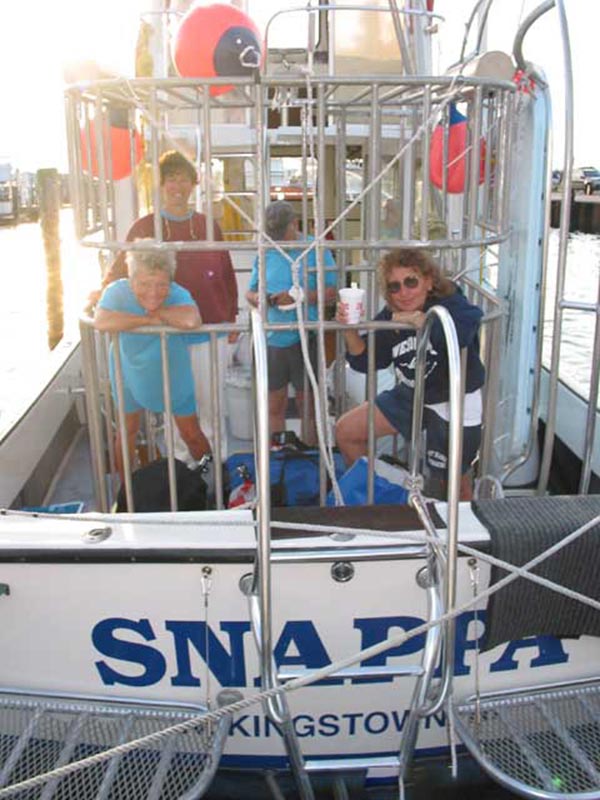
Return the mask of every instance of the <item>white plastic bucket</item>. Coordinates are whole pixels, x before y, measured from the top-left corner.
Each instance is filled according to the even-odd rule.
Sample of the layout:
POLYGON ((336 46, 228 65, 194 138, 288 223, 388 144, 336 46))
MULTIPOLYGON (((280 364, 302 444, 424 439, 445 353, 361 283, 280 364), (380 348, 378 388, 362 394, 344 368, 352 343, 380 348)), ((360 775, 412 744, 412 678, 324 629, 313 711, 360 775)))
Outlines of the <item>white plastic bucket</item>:
POLYGON ((251 373, 248 367, 239 366, 230 368, 226 374, 225 383, 226 407, 229 420, 229 428, 231 435, 239 439, 249 440, 253 437, 252 383, 251 373))

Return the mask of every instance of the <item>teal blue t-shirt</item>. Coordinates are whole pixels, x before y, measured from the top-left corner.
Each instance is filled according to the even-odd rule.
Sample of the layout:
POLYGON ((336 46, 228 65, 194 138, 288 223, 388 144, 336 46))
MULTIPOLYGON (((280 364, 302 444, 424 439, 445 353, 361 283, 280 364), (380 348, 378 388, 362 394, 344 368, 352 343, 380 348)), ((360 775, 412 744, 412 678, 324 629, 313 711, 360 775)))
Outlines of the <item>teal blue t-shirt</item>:
MULTIPOLYGON (((300 247, 285 251, 289 259, 276 250, 270 249, 265 252, 265 273, 267 294, 274 294, 290 290, 293 284, 291 258, 292 262, 300 257, 307 244, 314 240, 310 236, 307 241, 299 242, 300 247)), ((270 331, 267 335, 267 342, 269 347, 288 347, 300 341, 300 335, 296 329, 286 331, 270 331)), ((296 310, 284 311, 276 307, 269 307, 267 317, 269 323, 297 323, 296 310)), ((323 262, 325 269, 325 286, 329 287, 337 285, 337 277, 335 269, 335 261, 330 250, 326 249, 323 252, 323 262)), ((299 285, 304 289, 304 279, 305 263, 309 270, 316 268, 316 250, 312 249, 299 265, 299 285)), ((249 285, 249 291, 258 291, 258 257, 254 262, 249 285)), ((317 272, 308 272, 308 291, 317 290, 317 272)), ((318 317, 317 304, 309 304, 307 314, 308 320, 315 321, 318 317)))
MULTIPOLYGON (((125 402, 125 412, 130 413, 143 408, 158 413, 164 410, 160 339, 159 334, 120 333, 119 340, 125 402)), ((172 408, 175 415, 187 416, 195 413, 196 409, 193 378, 191 368, 186 334, 167 336, 172 408)), ((138 302, 127 279, 121 279, 107 286, 99 302, 99 307, 107 310, 124 312, 143 316, 146 312, 138 302)), ((184 305, 195 305, 191 294, 184 288, 173 282, 165 306, 184 305)), ((117 400, 114 359, 114 353, 111 345, 110 360, 110 375, 113 397, 117 400)))

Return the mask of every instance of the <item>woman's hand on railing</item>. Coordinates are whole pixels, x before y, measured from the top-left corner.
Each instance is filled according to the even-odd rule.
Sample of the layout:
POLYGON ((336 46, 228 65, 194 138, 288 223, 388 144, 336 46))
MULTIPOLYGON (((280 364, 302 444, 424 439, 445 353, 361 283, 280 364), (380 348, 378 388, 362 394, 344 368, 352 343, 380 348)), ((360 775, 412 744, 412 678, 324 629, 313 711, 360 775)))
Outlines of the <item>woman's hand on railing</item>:
POLYGON ((167 325, 184 330, 191 330, 199 327, 202 323, 201 316, 195 304, 183 305, 161 306, 154 311, 147 312, 148 319, 152 319, 147 324, 167 325))
POLYGON ((99 301, 102 294, 102 289, 91 290, 88 295, 83 309, 84 313, 91 316, 93 312, 99 301))
POLYGON ((392 314, 392 320, 401 324, 411 325, 418 330, 422 328, 425 322, 426 316, 424 312, 420 311, 394 311, 392 314))

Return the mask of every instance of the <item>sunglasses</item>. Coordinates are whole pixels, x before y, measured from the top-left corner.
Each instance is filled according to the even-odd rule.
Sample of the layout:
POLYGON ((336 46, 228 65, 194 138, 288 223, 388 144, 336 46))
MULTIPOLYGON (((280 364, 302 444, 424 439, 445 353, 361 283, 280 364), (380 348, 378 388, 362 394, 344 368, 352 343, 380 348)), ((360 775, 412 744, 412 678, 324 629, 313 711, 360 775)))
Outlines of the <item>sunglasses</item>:
POLYGON ((399 293, 403 285, 407 289, 411 290, 417 288, 420 282, 420 277, 413 275, 412 276, 408 276, 401 281, 394 281, 387 283, 387 293, 394 294, 399 293))

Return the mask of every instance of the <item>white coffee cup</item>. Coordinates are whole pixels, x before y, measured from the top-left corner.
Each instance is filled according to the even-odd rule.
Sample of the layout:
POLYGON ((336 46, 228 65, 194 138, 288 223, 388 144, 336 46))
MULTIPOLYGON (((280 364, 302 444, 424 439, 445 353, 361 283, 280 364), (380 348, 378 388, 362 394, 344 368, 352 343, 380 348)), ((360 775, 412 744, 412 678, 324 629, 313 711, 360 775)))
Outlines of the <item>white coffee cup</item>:
POLYGON ((365 310, 365 290, 358 287, 356 283, 352 283, 351 287, 347 288, 343 288, 339 290, 339 294, 340 302, 345 313, 348 324, 355 324, 360 322, 365 310))

